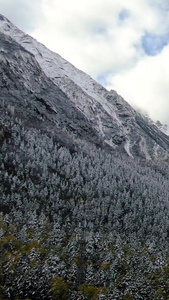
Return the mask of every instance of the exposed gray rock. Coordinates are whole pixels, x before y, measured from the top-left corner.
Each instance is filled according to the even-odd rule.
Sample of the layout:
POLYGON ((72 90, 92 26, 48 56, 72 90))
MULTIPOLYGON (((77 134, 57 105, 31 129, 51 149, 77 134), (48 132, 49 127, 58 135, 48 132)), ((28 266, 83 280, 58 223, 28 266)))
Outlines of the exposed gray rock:
POLYGON ((47 78, 32 54, 27 51, 9 37, 1 33, 0 34, 0 41, 1 45, 0 60, 1 64, 0 75, 0 79, 1 110, 8 109, 14 117, 20 118, 25 126, 38 128, 48 134, 53 136, 55 140, 59 141, 61 145, 66 145, 70 147, 74 147, 77 144, 75 139, 80 138, 85 141, 95 143, 97 144, 99 140, 96 130, 92 126, 91 121, 87 119, 82 112, 78 110, 62 91, 48 78, 47 78))
POLYGON ((62 144, 72 147, 82 144, 82 141, 86 143, 93 143, 100 147, 104 147, 112 151, 116 149, 123 152, 132 157, 139 156, 148 160, 153 158, 168 157, 169 147, 169 137, 160 130, 156 125, 149 122, 141 114, 137 112, 120 96, 114 91, 108 91, 86 74, 73 66, 61 57, 18 29, 4 17, 0 15, 0 33, 1 50, 0 55, 1 69, 0 73, 1 79, 0 85, 1 89, 1 98, 8 106, 15 116, 22 118, 23 122, 29 126, 37 127, 49 134, 51 134, 62 144))

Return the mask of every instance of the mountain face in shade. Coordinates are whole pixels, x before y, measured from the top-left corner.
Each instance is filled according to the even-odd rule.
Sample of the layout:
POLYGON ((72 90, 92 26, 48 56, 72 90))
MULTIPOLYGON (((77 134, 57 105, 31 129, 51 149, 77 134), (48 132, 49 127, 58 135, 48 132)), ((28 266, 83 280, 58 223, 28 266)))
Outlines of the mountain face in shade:
POLYGON ((110 151, 120 151, 131 157, 139 157, 147 160, 159 158, 167 158, 169 149, 169 139, 167 135, 157 128, 158 127, 132 108, 125 100, 114 91, 108 91, 89 76, 75 67, 64 59, 59 55, 51 51, 31 37, 27 35, 17 28, 8 20, 4 16, 0 15, 0 36, 1 50, 0 55, 1 71, 1 100, 8 104, 8 108, 13 112, 13 116, 20 117, 25 125, 39 128, 52 136, 63 145, 67 145, 71 148, 85 144, 94 144, 98 147, 104 148, 110 151))

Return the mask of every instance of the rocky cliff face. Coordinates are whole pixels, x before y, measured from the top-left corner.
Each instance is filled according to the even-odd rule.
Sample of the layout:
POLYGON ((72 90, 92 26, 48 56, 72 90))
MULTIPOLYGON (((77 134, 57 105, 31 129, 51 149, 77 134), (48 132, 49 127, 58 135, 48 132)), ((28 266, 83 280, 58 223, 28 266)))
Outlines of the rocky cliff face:
POLYGON ((169 299, 169 289, 166 280, 169 273, 168 257, 169 241, 169 200, 168 193, 169 171, 168 161, 155 160, 154 158, 168 158, 169 138, 161 131, 165 129, 158 121, 156 126, 151 120, 137 112, 114 91, 108 91, 88 76, 19 30, 4 17, 0 16, 0 187, 0 271, 0 299, 68 299, 72 300, 83 299, 142 299, 146 300, 157 299, 169 299))
POLYGON ((71 148, 84 144, 93 143, 99 147, 103 147, 111 151, 115 149, 119 151, 124 152, 131 157, 139 157, 149 159, 162 157, 167 159, 169 150, 169 137, 135 110, 121 97, 114 91, 108 91, 89 76, 76 68, 57 54, 51 51, 41 44, 15 27, 11 22, 0 14, 0 36, 1 48, 0 57, 1 69, 0 73, 1 79, 0 83, 1 87, 1 101, 5 104, 4 109, 10 110, 13 115, 20 118, 29 126, 38 127, 45 132, 55 137, 62 144, 67 145, 71 148))

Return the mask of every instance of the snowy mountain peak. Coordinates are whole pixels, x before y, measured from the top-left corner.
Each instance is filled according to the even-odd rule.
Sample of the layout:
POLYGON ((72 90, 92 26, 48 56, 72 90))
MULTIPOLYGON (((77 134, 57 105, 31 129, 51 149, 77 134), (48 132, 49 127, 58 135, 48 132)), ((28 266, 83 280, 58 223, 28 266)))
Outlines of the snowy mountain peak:
MULTIPOLYGON (((148 159, 164 156, 168 155, 169 144, 169 140, 165 134, 159 130, 157 126, 146 121, 144 117, 138 113, 120 96, 114 91, 108 91, 88 75, 68 62, 59 55, 53 52, 37 41, 33 38, 21 31, 8 20, 4 16, 0 15, 0 32, 14 41, 33 56, 41 71, 52 83, 54 88, 59 88, 69 100, 70 105, 82 116, 78 119, 86 118, 85 119, 91 127, 90 131, 95 133, 99 142, 110 150, 116 148, 124 152, 131 157, 139 156, 148 159)), ((58 109, 52 98, 47 104, 56 112, 58 109)), ((29 71, 26 67, 22 71, 27 73, 27 79, 29 71)), ((32 93, 36 92, 37 87, 30 91, 32 93)), ((43 93, 40 98, 43 98, 43 93)), ((38 79, 34 77, 35 81, 38 79)))

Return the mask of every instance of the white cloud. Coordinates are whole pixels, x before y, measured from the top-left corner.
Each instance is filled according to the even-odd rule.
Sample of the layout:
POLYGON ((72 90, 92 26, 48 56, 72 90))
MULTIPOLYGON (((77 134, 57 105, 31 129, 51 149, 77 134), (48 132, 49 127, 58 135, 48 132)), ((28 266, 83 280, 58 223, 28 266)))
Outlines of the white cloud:
POLYGON ((137 0, 133 1, 129 0, 71 0, 35 0, 32 2, 29 0, 0 0, 0 7, 1 13, 5 14, 13 22, 23 30, 31 34, 38 40, 54 51, 60 54, 66 59, 95 78, 101 78, 102 82, 109 81, 109 86, 116 89, 118 93, 121 93, 127 100, 148 111, 152 117, 166 121, 169 113, 167 113, 168 101, 168 87, 167 83, 168 73, 166 66, 168 62, 168 56, 164 51, 169 49, 167 45, 161 53, 153 57, 148 57, 143 48, 142 39, 147 33, 151 36, 167 36, 169 29, 169 4, 168 0, 137 0))
POLYGON ((169 86, 168 81, 169 75, 169 71, 168 67, 169 63, 169 46, 166 46, 161 53, 156 56, 150 57, 146 57, 136 64, 131 70, 122 72, 114 76, 110 75, 109 79, 109 84, 108 88, 114 88, 120 94, 129 102, 134 106, 148 112, 151 118, 155 120, 159 119, 165 123, 169 123, 169 96, 169 86))
POLYGON ((78 67, 89 73, 96 78, 102 74, 106 74, 110 72, 118 72, 123 69, 130 68, 145 54, 141 46, 141 36, 147 31, 152 32, 156 32, 160 29, 158 25, 159 19, 159 14, 157 9, 152 8, 148 0, 137 0, 133 2, 129 0, 104 0, 80 1, 74 0, 70 1, 66 0, 59 1, 51 0, 43 0, 43 10, 45 17, 33 34, 39 40, 48 45, 48 47, 57 52, 70 61, 78 67), (128 12, 128 17, 123 20, 119 19, 120 12, 124 11, 128 12))
POLYGON ((21 29, 26 32, 31 33, 38 24, 41 17, 42 19, 43 15, 41 8, 41 4, 43 0, 36 0, 32 1, 28 0, 0 0, 0 13, 3 14, 12 22, 21 29))

